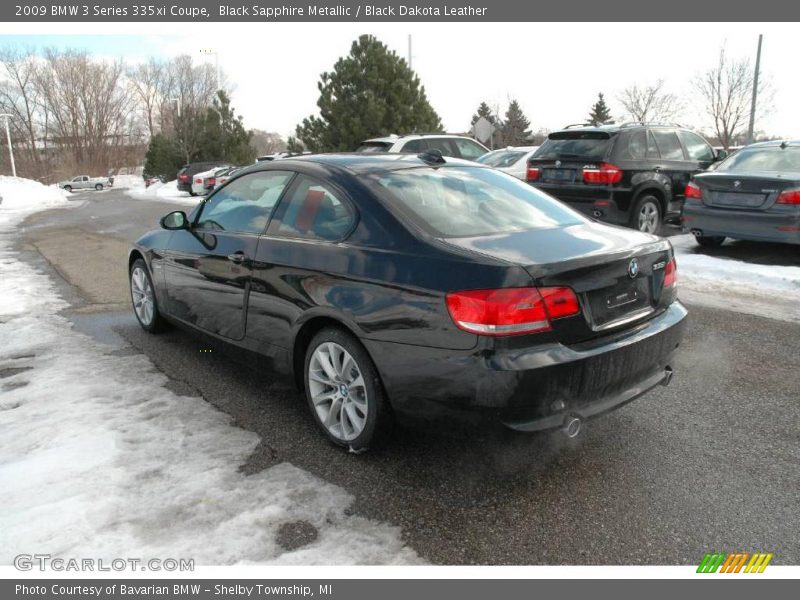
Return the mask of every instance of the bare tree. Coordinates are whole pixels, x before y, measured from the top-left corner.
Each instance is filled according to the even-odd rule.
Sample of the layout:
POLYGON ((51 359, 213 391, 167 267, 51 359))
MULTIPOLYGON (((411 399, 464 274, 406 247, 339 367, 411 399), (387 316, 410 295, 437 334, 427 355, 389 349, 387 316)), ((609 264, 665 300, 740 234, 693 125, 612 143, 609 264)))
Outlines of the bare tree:
POLYGON ((12 114, 10 125, 14 131, 13 139, 23 141, 17 148, 18 159, 22 158, 22 172, 29 170, 35 172, 40 171, 41 157, 39 151, 39 139, 41 132, 39 121, 40 94, 37 85, 38 67, 33 49, 20 50, 12 48, 7 48, 0 51, 0 64, 5 71, 3 80, 0 84, 0 112, 12 114))
POLYGON ((671 121, 679 115, 683 108, 681 101, 675 95, 668 92, 664 89, 664 81, 660 79, 653 84, 641 86, 634 84, 624 90, 618 99, 625 109, 629 117, 634 121, 644 122, 651 121, 671 121))
POLYGON ((199 149, 202 143, 202 130, 197 116, 203 114, 212 103, 217 91, 216 73, 214 67, 209 64, 194 65, 191 57, 187 55, 181 55, 172 60, 168 68, 170 72, 172 84, 171 91, 179 105, 178 114, 174 120, 174 126, 175 138, 183 158, 188 162, 199 149))
POLYGON ((128 76, 132 88, 135 93, 148 130, 150 138, 158 131, 161 112, 161 106, 164 100, 163 95, 165 91, 165 82, 167 69, 164 63, 152 58, 148 62, 139 64, 128 69, 128 76))
POLYGON ((252 143, 256 150, 258 156, 273 154, 277 152, 282 152, 286 150, 286 141, 277 133, 260 130, 253 130, 252 143))
MULTIPOLYGON (((721 144, 727 151, 742 128, 747 126, 753 87, 754 72, 749 60, 728 58, 724 46, 720 50, 717 64, 697 77, 696 86, 700 93, 705 111, 712 120, 714 129, 721 144)), ((765 107, 769 107, 771 94, 762 77, 759 82, 758 94, 762 108, 760 115, 765 112, 765 107)))

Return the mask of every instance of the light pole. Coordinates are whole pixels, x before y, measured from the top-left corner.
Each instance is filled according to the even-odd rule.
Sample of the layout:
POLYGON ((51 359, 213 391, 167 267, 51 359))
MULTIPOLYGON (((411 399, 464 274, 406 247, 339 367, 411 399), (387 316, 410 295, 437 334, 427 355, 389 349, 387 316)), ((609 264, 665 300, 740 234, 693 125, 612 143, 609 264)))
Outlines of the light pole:
POLYGON ((12 145, 11 138, 10 134, 9 121, 12 115, 7 113, 2 113, 0 116, 5 118, 5 129, 9 152, 11 167, 13 176, 16 177, 16 171, 12 145))
POLYGON ((219 59, 219 55, 217 51, 213 49, 201 49, 199 53, 206 55, 212 55, 215 57, 216 75, 216 79, 217 91, 222 89, 221 83, 220 72, 219 59))
POLYGON ((753 141, 755 118, 757 99, 760 65, 763 34, 759 34, 756 59, 751 100, 751 110, 746 143, 750 145, 753 141))

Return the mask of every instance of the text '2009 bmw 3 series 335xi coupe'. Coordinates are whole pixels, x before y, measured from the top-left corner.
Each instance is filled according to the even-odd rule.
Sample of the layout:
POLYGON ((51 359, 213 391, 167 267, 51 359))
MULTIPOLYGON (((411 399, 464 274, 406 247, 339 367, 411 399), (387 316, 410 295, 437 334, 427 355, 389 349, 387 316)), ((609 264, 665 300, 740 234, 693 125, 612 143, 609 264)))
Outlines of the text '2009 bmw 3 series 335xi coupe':
POLYGON ((576 434, 582 421, 622 405, 672 377, 671 360, 684 332, 686 310, 677 300, 677 271, 670 242, 652 235, 595 222, 505 173, 431 152, 423 155, 317 155, 271 162, 245 169, 211 194, 189 215, 177 211, 162 218, 162 228, 140 237, 128 259, 134 313, 145 330, 156 332, 168 321, 251 351, 265 367, 292 376, 304 391, 313 418, 333 443, 359 451, 379 439, 394 418, 498 422, 521 432, 563 428, 576 434))

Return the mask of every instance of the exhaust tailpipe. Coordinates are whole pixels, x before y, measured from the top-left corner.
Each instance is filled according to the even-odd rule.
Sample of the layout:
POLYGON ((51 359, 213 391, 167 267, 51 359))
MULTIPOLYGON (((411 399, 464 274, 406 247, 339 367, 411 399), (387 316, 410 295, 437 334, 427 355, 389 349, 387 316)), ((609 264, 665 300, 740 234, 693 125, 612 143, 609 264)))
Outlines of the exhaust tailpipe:
POLYGON ((602 211, 598 210, 594 210, 592 213, 593 217, 598 218, 602 217, 603 215, 602 211))
POLYGON ((701 237, 703 234, 702 230, 698 229, 692 229, 690 233, 696 237, 701 237))
POLYGON ((582 427, 582 423, 581 419, 573 415, 566 418, 562 431, 568 438, 575 438, 580 432, 582 427))
POLYGON ((666 366, 664 372, 664 378, 661 383, 665 387, 669 385, 673 376, 673 370, 670 366, 666 366))

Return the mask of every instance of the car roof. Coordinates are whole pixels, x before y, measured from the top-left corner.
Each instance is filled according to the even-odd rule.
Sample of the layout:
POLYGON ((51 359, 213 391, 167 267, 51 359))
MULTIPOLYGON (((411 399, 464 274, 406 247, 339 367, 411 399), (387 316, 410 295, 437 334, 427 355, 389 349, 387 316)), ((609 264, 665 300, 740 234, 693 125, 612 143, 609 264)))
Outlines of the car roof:
POLYGON ((418 133, 412 134, 398 135, 394 134, 387 136, 372 138, 365 140, 360 143, 390 143, 392 144, 400 140, 406 140, 419 139, 427 137, 452 138, 455 139, 469 139, 475 141, 470 136, 442 133, 418 133))
POLYGON ((800 147, 800 140, 771 140, 769 141, 759 142, 748 145, 743 148, 752 148, 775 147, 800 147))
POLYGON ((470 161, 448 157, 444 157, 444 163, 433 165, 414 154, 380 153, 329 153, 298 156, 274 161, 261 162, 246 168, 248 172, 279 169, 293 163, 311 163, 343 170, 356 174, 361 174, 408 169, 418 167, 429 167, 466 166, 478 168, 488 168, 483 165, 470 161))

